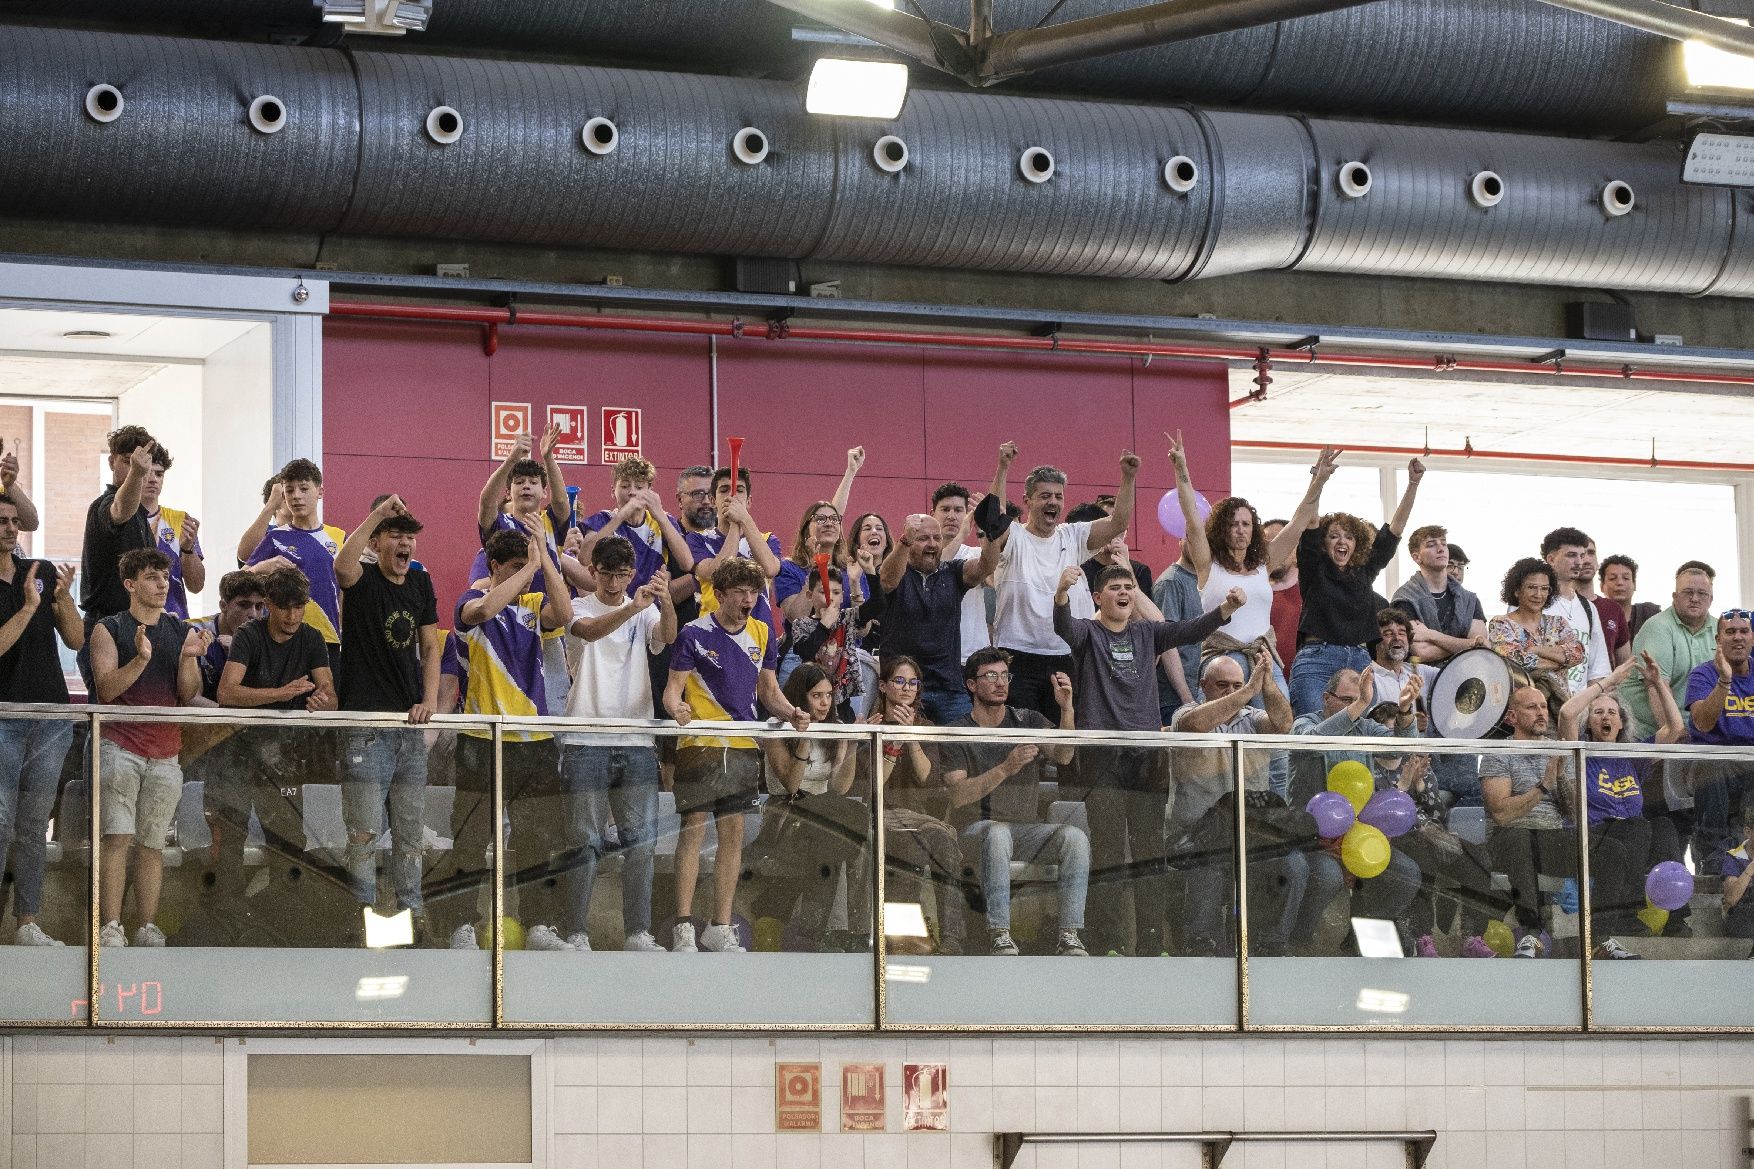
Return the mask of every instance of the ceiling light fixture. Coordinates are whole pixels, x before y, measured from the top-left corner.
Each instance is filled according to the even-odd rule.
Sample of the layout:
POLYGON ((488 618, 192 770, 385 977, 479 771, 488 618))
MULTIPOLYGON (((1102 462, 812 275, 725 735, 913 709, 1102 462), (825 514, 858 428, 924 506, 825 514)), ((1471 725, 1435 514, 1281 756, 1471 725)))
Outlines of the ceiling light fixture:
MULTIPOLYGON (((1698 40, 1688 40, 1683 43, 1683 60, 1689 85, 1694 88, 1715 89, 1754 89, 1754 57, 1725 50, 1698 40)), ((1743 19, 1722 18, 1731 23, 1747 26, 1749 22, 1743 19)))
POLYGON ((888 119, 898 116, 905 102, 908 83, 908 67, 900 63, 826 57, 818 59, 812 67, 806 94, 806 110, 813 114, 888 119))
POLYGON ((324 21, 350 26, 350 31, 374 35, 402 35, 409 31, 420 32, 426 29, 431 17, 434 0, 319 0, 324 21))

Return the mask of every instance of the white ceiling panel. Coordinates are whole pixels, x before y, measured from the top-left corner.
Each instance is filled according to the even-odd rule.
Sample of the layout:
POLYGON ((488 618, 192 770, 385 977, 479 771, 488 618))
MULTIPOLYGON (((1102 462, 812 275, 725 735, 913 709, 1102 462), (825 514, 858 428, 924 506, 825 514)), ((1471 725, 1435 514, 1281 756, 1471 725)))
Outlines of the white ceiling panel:
POLYGON ((0 310, 0 350, 124 355, 164 359, 202 360, 250 330, 269 327, 261 322, 206 318, 9 308, 0 310), (108 338, 68 337, 67 333, 83 331, 109 333, 108 338))
POLYGON ((167 367, 161 363, 82 360, 78 358, 27 357, 0 354, 0 395, 15 397, 111 400, 167 367))

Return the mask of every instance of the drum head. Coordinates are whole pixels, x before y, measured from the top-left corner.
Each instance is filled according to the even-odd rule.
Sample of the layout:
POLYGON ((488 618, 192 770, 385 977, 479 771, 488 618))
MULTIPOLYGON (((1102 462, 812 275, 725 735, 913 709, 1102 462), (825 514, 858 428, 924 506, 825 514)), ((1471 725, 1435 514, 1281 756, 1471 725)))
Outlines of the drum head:
POLYGON ((1490 649, 1475 648, 1456 655, 1447 662, 1433 684, 1429 698, 1429 708, 1433 727, 1442 737, 1452 739, 1481 739, 1490 737, 1499 728, 1511 695, 1518 684, 1506 659, 1490 649))

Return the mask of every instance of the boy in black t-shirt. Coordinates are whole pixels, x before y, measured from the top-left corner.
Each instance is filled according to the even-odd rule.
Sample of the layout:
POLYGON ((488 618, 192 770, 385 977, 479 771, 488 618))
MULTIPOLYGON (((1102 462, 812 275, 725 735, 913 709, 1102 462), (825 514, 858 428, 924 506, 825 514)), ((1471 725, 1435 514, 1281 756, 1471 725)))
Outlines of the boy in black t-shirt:
MULTIPOLYGON (((426 724, 438 707, 441 654, 435 593, 428 573, 412 565, 420 525, 395 494, 385 497, 346 540, 336 558, 335 573, 342 592, 343 627, 349 631, 342 648, 340 678, 341 707, 350 710, 406 713, 409 724, 426 724), (376 563, 361 563, 368 547, 376 563)), ((343 816, 348 832, 347 866, 355 899, 364 906, 376 902, 375 843, 383 831, 387 801, 392 844, 392 877, 399 908, 421 912, 421 854, 427 780, 427 745, 422 732, 359 729, 347 733, 342 784, 343 816)))
MULTIPOLYGON (((57 636, 76 651, 84 645, 82 623, 69 591, 74 569, 20 556, 17 547, 22 518, 16 501, 0 493, 0 702, 70 702, 55 642, 57 636)), ((0 871, 6 870, 10 845, 18 928, 15 945, 62 946, 35 924, 41 901, 47 829, 58 789, 62 765, 73 738, 74 721, 0 719, 0 871)))

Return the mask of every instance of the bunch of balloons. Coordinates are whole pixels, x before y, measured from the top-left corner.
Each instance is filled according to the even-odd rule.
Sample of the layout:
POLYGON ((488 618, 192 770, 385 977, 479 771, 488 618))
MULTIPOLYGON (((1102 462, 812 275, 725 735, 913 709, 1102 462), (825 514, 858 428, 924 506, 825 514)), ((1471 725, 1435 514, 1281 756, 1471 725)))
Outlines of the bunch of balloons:
POLYGON ((1327 790, 1310 797, 1305 810, 1316 820, 1318 835, 1325 840, 1340 839, 1341 861, 1349 872, 1362 879, 1374 878, 1387 868, 1392 850, 1388 840, 1406 833, 1415 826, 1418 812, 1410 796, 1396 788, 1377 792, 1369 766, 1356 760, 1345 760, 1335 764, 1327 776, 1327 790))

